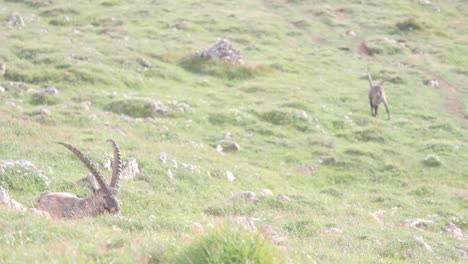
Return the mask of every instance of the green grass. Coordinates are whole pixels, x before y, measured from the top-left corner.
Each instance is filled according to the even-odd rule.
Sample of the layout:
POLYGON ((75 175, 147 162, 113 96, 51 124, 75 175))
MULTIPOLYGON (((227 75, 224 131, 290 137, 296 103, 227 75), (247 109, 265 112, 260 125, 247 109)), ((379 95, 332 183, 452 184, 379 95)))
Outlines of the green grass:
POLYGON ((179 1, 121 0, 99 1, 0 1, 0 63, 7 63, 7 73, 0 77, 0 85, 8 91, 0 95, 0 160, 29 160, 52 181, 47 186, 33 173, 14 166, 0 176, 0 184, 9 191, 11 196, 27 206, 35 206, 37 197, 44 191, 72 192, 82 197, 91 193, 80 181, 88 172, 58 141, 72 143, 89 156, 100 168, 111 148, 104 140, 111 137, 119 143, 124 159, 137 158, 141 172, 139 180, 121 182, 122 215, 68 221, 43 219, 29 213, 18 213, 0 209, 0 262, 78 262, 175 263, 190 252, 198 256, 203 240, 219 252, 226 250, 232 258, 245 240, 259 247, 263 257, 274 263, 397 263, 401 262, 446 263, 464 261, 459 251, 465 244, 446 231, 448 223, 453 222, 466 233, 468 220, 467 181, 468 139, 466 118, 468 114, 467 61, 463 55, 468 54, 467 5, 461 0, 440 2, 441 12, 419 1, 279 1, 179 1), (288 239, 281 244, 266 244, 254 234, 239 234, 226 229, 219 233, 198 234, 192 223, 200 223, 205 227, 225 221, 234 216, 256 217, 259 230, 268 225, 288 239), (223 61, 191 59, 192 52, 210 47, 218 37, 225 37, 243 54, 245 65, 232 65, 223 61), (367 69, 377 83, 386 78, 385 87, 392 119, 388 121, 382 105, 376 118, 371 118, 368 97, 367 69), (227 199, 242 191, 256 191, 269 188, 275 197, 261 197, 257 203, 230 203, 227 199), (220 153, 214 148, 228 131, 241 148, 238 152, 220 153), (399 226, 401 220, 423 218, 435 222, 424 232, 399 226), (439 88, 427 87, 424 82, 435 78, 433 72, 459 91, 454 95, 443 82, 439 88), (22 29, 7 24, 12 14, 20 14, 26 24, 22 29), (171 160, 196 166, 196 170, 175 169, 171 160), (56 87, 60 94, 53 96, 39 93, 45 87, 56 87), (380 225, 368 212, 386 211, 380 225), (434 250, 430 253, 414 236, 421 236, 434 250), (163 165, 158 158, 161 152, 169 153, 169 162, 163 165), (265 246, 285 257, 279 259, 265 253, 265 246), (225 175, 227 169, 235 175, 235 182, 228 182, 225 175), (36 116, 43 107, 51 112, 51 116, 36 116), (363 42, 370 55, 357 52, 363 42), (291 198, 289 202, 276 198, 281 193, 291 198), (225 244, 218 241, 225 233, 229 238, 225 244), (455 105, 456 115, 451 114, 449 104, 455 105), (328 232, 333 227, 341 229, 342 233, 328 232), (149 62, 151 67, 141 66, 141 60, 149 62), (168 168, 173 172, 173 180, 168 177, 168 168), (351 29, 357 36, 347 35, 351 29))

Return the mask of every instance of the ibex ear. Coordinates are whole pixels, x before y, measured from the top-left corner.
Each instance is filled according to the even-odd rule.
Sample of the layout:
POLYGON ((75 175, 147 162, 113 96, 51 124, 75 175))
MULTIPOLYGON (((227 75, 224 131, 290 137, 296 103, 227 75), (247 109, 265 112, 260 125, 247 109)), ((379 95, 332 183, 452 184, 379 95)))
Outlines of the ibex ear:
POLYGON ((109 139, 106 141, 111 143, 113 148, 113 154, 114 158, 113 162, 112 179, 111 177, 110 187, 118 191, 119 187, 119 182, 121 175, 122 167, 121 169, 122 158, 121 160, 121 155, 119 147, 115 141, 111 139, 109 139))

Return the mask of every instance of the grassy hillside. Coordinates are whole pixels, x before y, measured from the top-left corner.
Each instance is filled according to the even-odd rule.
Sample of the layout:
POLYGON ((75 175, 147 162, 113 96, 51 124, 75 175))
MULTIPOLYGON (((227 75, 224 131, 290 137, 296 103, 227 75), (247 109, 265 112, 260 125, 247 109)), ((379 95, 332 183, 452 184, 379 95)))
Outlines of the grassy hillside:
POLYGON ((270 227, 287 240, 269 245, 285 258, 274 258, 273 262, 298 263, 402 262, 435 263, 459 262, 467 259, 468 245, 446 230, 451 222, 468 233, 468 85, 468 5, 462 0, 432 2, 411 0, 379 1, 246 0, 228 1, 108 0, 104 1, 20 0, 0 0, 0 61, 8 67, 0 82, 5 91, 0 93, 0 160, 29 160, 51 180, 49 186, 32 178, 37 175, 21 168, 9 167, 0 177, 0 183, 16 200, 30 207, 38 206, 35 198, 43 191, 73 192, 81 196, 91 195, 79 182, 88 172, 58 141, 74 144, 100 165, 111 150, 105 140, 112 137, 119 143, 124 160, 136 158, 142 171, 138 179, 122 181, 119 198, 122 204, 121 215, 75 220, 52 220, 0 208, 0 262, 137 262, 170 263, 178 261, 212 226, 238 216, 255 218, 258 230, 270 227), (245 65, 238 66, 218 61, 189 61, 192 52, 210 47, 218 37, 226 37, 244 54, 245 65), (387 77, 385 86, 392 119, 388 121, 382 105, 378 117, 372 119, 368 100, 367 69, 377 82, 387 77), (273 192, 273 197, 261 197, 257 203, 227 201, 230 197, 242 191, 258 191, 266 188, 273 192), (215 147, 227 132, 242 148, 235 153, 219 153, 215 147), (400 225, 401 221, 419 218, 431 221, 422 231, 400 225), (172 160, 193 165, 196 169, 173 168, 172 160), (57 88, 57 95, 41 93, 47 87, 57 88), (160 162, 159 153, 168 153, 169 162, 160 162), (429 80, 438 80, 439 87, 424 85, 429 80), (229 183, 225 171, 231 171, 236 179, 229 183), (279 200, 277 195, 287 195, 291 201, 279 200), (166 111, 154 111, 154 103, 166 111), (205 231, 193 227, 200 223, 205 231))

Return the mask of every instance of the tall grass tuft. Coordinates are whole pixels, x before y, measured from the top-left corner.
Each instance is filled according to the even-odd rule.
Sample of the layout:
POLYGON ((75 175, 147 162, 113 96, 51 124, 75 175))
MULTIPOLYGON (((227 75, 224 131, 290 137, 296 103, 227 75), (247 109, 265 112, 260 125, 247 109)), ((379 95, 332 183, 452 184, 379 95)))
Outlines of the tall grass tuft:
POLYGON ((177 256, 175 263, 182 264, 203 263, 207 264, 224 263, 229 263, 233 264, 238 263, 256 263, 260 264, 277 263, 281 263, 277 250, 271 245, 269 241, 258 235, 254 235, 246 231, 235 229, 230 229, 223 227, 212 232, 202 237, 177 256))

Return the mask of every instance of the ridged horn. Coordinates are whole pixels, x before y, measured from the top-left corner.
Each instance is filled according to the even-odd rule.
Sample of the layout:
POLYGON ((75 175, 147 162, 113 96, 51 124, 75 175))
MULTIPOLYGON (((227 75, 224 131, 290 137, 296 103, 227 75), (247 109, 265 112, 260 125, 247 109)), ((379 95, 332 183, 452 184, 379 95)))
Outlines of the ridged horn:
POLYGON ((90 159, 86 157, 83 153, 73 146, 69 144, 60 142, 57 143, 60 144, 64 146, 76 155, 85 166, 86 166, 96 179, 102 190, 106 192, 106 193, 110 193, 109 189, 102 175, 95 166, 90 160, 90 159))
POLYGON ((368 80, 369 80, 370 88, 374 87, 373 86, 372 80, 371 76, 369 72, 367 72, 368 80))
POLYGON ((112 177, 110 182, 110 186, 111 188, 115 188, 117 190, 120 188, 119 183, 121 175, 122 169, 122 160, 120 150, 118 144, 113 140, 108 138, 107 142, 111 142, 113 150, 113 155, 114 161, 113 159, 112 177))

